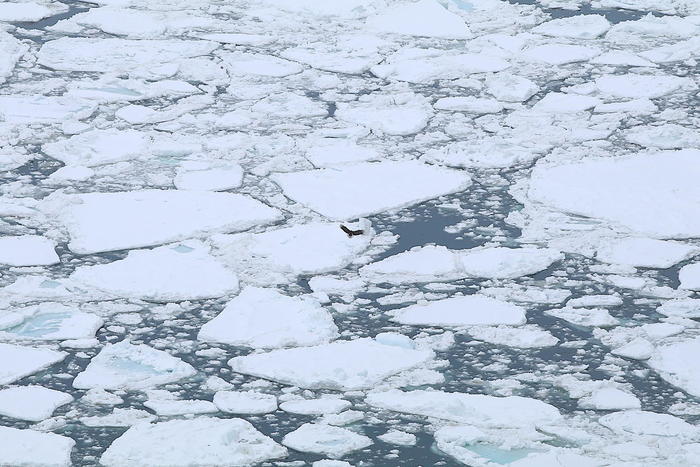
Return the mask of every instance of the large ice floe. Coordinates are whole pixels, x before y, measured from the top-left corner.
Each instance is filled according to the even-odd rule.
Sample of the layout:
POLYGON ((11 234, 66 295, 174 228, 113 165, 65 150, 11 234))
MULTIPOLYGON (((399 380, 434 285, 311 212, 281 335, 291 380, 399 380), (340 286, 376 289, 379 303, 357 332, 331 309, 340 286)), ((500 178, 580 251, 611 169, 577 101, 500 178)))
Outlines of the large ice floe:
POLYGON ((700 324, 700 120, 699 116, 700 2, 696 0, 260 0, 247 1, 9 0, 0 2, 0 466, 191 466, 309 465, 315 467, 446 465, 537 467, 693 467, 700 458, 700 324))

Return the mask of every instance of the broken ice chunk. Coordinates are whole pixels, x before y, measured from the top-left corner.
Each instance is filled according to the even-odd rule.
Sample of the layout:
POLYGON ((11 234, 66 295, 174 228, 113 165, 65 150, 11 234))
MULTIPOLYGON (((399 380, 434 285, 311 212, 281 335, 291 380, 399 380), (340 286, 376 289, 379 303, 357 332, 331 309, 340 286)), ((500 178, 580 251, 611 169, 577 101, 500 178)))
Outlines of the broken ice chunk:
POLYGON ((351 452, 357 450, 370 446, 372 442, 368 437, 355 433, 347 429, 328 425, 307 423, 284 437, 282 443, 286 446, 298 451, 322 454, 332 457, 342 457, 351 452))
POLYGON ((26 376, 33 374, 63 360, 67 354, 64 352, 60 352, 47 349, 35 348, 10 344, 0 343, 0 372, 0 384, 9 384, 26 376))
POLYGON ((273 395, 250 391, 245 392, 227 391, 218 391, 214 396, 213 402, 219 410, 227 413, 244 414, 261 414, 270 413, 276 411, 278 406, 277 402, 277 398, 273 395))
POLYGON ((597 251, 596 258, 601 261, 616 264, 622 264, 636 267, 657 268, 666 269, 699 253, 700 249, 692 245, 676 242, 645 238, 624 238, 603 244, 597 251))
POLYGON ((233 358, 228 362, 234 371, 311 389, 321 388, 351 390, 361 389, 371 387, 388 377, 403 371, 414 368, 431 360, 434 355, 432 351, 408 349, 379 343, 372 339, 363 338, 351 341, 339 341, 319 346, 277 350, 268 353, 256 354, 233 358))
POLYGON ((290 297, 275 289, 248 287, 227 304, 226 308, 216 317, 203 326, 198 335, 198 340, 261 348, 268 348, 315 345, 329 342, 338 336, 337 328, 330 314, 312 297, 290 297))
POLYGON ((43 340, 87 339, 94 337, 95 333, 103 324, 103 320, 95 315, 78 311, 74 307, 56 303, 47 302, 22 308, 15 308, 8 312, 0 312, 0 335, 6 335, 16 339, 43 340))
POLYGON ((15 266, 52 265, 60 262, 59 258, 55 251, 55 243, 47 238, 36 235, 26 235, 22 236, 6 236, 0 237, 0 264, 15 266))
POLYGON ((460 16, 447 10, 436 0, 420 0, 415 2, 397 4, 378 15, 367 18, 367 25, 368 29, 379 32, 405 35, 452 39, 468 39, 472 37, 471 31, 460 16))
POLYGON ((496 278, 514 278, 534 274, 550 267, 554 262, 562 260, 564 257, 562 253, 554 249, 525 247, 521 248, 487 247, 459 251, 461 265, 466 274, 477 277, 496 278))
POLYGON ((391 312, 392 320, 402 324, 436 326, 459 327, 479 325, 520 325, 525 323, 525 310, 519 306, 481 295, 469 295, 467 296, 459 296, 427 303, 408 306, 391 312))
POLYGON ((194 465, 205 465, 213 467, 222 467, 234 465, 251 465, 286 456, 287 450, 259 432, 247 421, 239 419, 196 418, 189 420, 175 420, 153 424, 144 423, 133 426, 111 444, 100 459, 100 463, 108 467, 140 467, 146 465, 167 465, 173 467, 184 467, 194 465))
POLYGON ((415 161, 362 163, 337 169, 326 169, 274 174, 271 178, 282 187, 285 195, 323 215, 335 220, 347 220, 408 206, 443 195, 463 190, 471 184, 470 176, 464 172, 432 166, 415 161))
POLYGON ((80 389, 143 389, 180 380, 191 376, 196 373, 195 369, 190 365, 164 351, 154 349, 143 344, 134 345, 125 340, 115 344, 108 344, 93 358, 84 371, 77 375, 73 383, 74 387, 80 389))
POLYGON ((70 455, 75 442, 73 439, 51 433, 45 433, 32 430, 22 430, 8 427, 0 426, 0 465, 15 466, 67 467, 72 465, 70 455))
POLYGON ((108 295, 166 302, 218 297, 238 291, 238 277, 208 253, 208 249, 198 242, 193 241, 183 248, 166 246, 148 250, 132 250, 125 259, 105 264, 78 267, 70 277, 77 284, 102 291, 108 295))
POLYGON ((37 422, 45 419, 51 417, 55 409, 73 401, 73 397, 69 394, 39 386, 24 386, 22 387, 16 387, 0 390, 0 415, 17 419, 37 422))

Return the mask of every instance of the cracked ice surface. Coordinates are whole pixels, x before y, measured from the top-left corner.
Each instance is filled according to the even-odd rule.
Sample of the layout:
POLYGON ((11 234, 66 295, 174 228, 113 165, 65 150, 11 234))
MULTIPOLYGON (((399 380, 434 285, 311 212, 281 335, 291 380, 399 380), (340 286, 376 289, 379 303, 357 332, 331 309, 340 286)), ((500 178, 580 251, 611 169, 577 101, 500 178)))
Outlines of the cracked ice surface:
POLYGON ((700 340, 700 161, 699 114, 700 3, 695 0, 260 0, 247 1, 11 0, 0 2, 0 465, 27 466, 362 465, 695 466, 700 452, 700 368, 695 362, 700 340))

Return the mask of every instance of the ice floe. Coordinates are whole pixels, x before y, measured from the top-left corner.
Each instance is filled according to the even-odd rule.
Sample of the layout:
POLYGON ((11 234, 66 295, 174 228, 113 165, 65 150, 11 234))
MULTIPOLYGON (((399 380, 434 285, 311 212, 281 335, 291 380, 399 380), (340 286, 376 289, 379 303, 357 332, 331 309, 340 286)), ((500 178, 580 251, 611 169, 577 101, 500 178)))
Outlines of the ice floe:
POLYGON ((454 13, 447 10, 436 0, 420 0, 416 2, 405 2, 396 5, 376 16, 368 17, 367 22, 368 29, 380 32, 414 36, 419 36, 450 39, 469 39, 472 35, 464 20, 454 13))
POLYGON ((93 266, 81 266, 69 277, 77 285, 101 291, 109 296, 135 298, 165 302, 218 297, 238 291, 239 285, 237 276, 208 253, 208 248, 195 240, 175 246, 166 246, 148 250, 132 250, 125 259, 93 266))
POLYGON ((402 324, 455 327, 482 325, 520 325, 525 323, 525 311, 522 307, 499 300, 481 295, 468 295, 439 300, 422 304, 418 304, 392 311, 392 320, 402 324))
POLYGON ((11 466, 67 467, 72 465, 70 455, 75 442, 72 438, 51 433, 47 433, 31 430, 23 430, 2 426, 0 430, 0 464, 11 466))
POLYGON ((341 457, 353 451, 364 448, 372 444, 371 439, 344 428, 320 424, 307 423, 285 436, 282 441, 284 445, 297 451, 318 453, 333 457, 341 457))
POLYGON ((149 465, 189 466, 195 464, 203 464, 211 466, 249 465, 286 456, 287 450, 258 431, 247 421, 240 419, 197 418, 189 420, 175 420, 152 424, 137 424, 112 443, 99 460, 102 465, 119 467, 149 465))
POLYGON ((11 339, 26 340, 43 340, 47 341, 56 340, 86 339, 93 338, 96 332, 103 324, 103 319, 93 314, 79 311, 73 306, 64 305, 60 303, 45 302, 37 305, 12 309, 0 312, 0 336, 11 339))
POLYGON ((73 401, 73 397, 69 394, 39 386, 24 386, 20 387, 13 387, 0 390, 0 415, 17 419, 32 421, 40 421, 50 417, 56 408, 60 407, 73 401))
POLYGON ((352 390, 372 387, 390 376, 428 363, 433 357, 433 352, 429 350, 419 350, 380 343, 372 339, 365 338, 348 341, 337 341, 333 343, 318 346, 279 350, 233 358, 228 362, 234 371, 273 380, 306 388, 322 388, 352 390))
POLYGON ((228 232, 245 230, 255 225, 268 223, 281 218, 280 212, 249 197, 238 194, 175 190, 143 190, 141 191, 105 193, 90 193, 57 198, 46 202, 46 212, 56 215, 65 226, 71 237, 69 245, 72 251, 82 254, 155 245, 218 232, 228 232))
POLYGON ((253 287, 248 287, 232 300, 218 316, 204 325, 197 336, 199 340, 259 348, 268 348, 316 345, 326 343, 338 336, 337 328, 330 314, 312 297, 290 297, 283 294, 278 290, 253 287))
POLYGON ((87 389, 143 389, 180 380, 191 376, 196 373, 195 369, 190 365, 164 351, 155 349, 143 344, 135 345, 125 340, 115 344, 107 344, 90 362, 84 371, 77 375, 73 383, 74 388, 87 389))
POLYGON ((213 402, 219 410, 229 413, 242 414, 263 414, 273 412, 277 409, 278 405, 277 398, 273 395, 250 391, 218 391, 214 396, 213 402))
POLYGON ((336 220, 349 220, 392 209, 405 207, 443 195, 460 191, 468 187, 471 182, 469 175, 459 171, 432 166, 415 161, 363 163, 336 169, 326 169, 274 174, 271 178, 281 186, 286 196, 329 218, 336 220))
POLYGON ((12 236, 0 237, 0 264, 15 266, 51 265, 60 262, 59 258, 55 251, 55 243, 49 239, 36 235, 28 235, 24 236, 12 236))
POLYGON ((61 361, 66 357, 67 353, 46 349, 23 346, 4 343, 0 343, 0 360, 4 363, 0 369, 0 384, 10 384, 24 377, 35 373, 45 369, 56 363, 61 361))

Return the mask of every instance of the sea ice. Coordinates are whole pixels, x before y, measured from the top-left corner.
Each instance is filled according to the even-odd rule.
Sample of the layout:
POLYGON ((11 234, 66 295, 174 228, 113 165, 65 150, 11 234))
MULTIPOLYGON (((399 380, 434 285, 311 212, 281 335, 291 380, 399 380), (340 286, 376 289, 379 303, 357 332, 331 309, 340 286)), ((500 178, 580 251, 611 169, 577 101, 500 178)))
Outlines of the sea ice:
POLYGON ((534 33, 557 37, 564 37, 574 39, 594 39, 603 35, 610 29, 610 24, 603 15, 577 15, 569 17, 551 20, 537 26, 531 30, 534 33))
POLYGON ((163 64, 175 63, 179 60, 207 55, 219 46, 216 42, 197 40, 136 40, 112 38, 62 37, 43 43, 37 55, 38 63, 50 69, 67 71, 120 72, 132 73, 140 68, 153 68, 163 64))
MULTIPOLYGON (((11 35, 3 30, 0 30, 0 83, 4 83, 8 77, 10 77, 17 63, 20 59, 27 51, 27 46, 23 44, 11 35)), ((0 6, 0 18, 3 13, 3 8, 9 3, 2 3, 0 6)))
POLYGON ((508 102, 525 102, 536 93, 539 91, 539 87, 532 81, 524 77, 508 73, 498 73, 486 78, 486 85, 488 92, 501 101, 508 102))
POLYGON ((437 0, 420 0, 416 2, 406 2, 395 5, 378 15, 367 18, 367 26, 369 30, 385 33, 451 39, 470 39, 472 35, 464 20, 458 15, 447 10, 437 0))
POLYGON ((17 419, 37 422, 45 419, 51 417, 55 409, 73 401, 73 397, 69 394, 39 386, 24 386, 22 387, 16 387, 0 390, 0 415, 17 419))
POLYGON ((637 410, 629 410, 612 413, 604 416, 599 419, 599 423, 616 432, 637 435, 673 436, 682 437, 696 437, 698 432, 696 427, 678 418, 671 415, 637 410))
POLYGON ((584 409, 607 410, 616 410, 641 409, 641 402, 637 397, 629 393, 613 387, 602 387, 595 390, 588 396, 584 397, 579 400, 579 406, 584 409))
POLYGON ((103 320, 98 316, 76 310, 76 307, 50 302, 45 302, 40 304, 19 308, 15 308, 5 311, 0 311, 0 336, 16 339, 37 340, 58 340, 85 339, 94 338, 96 331, 103 325, 103 320))
POLYGON ((110 296, 136 298, 146 300, 166 302, 220 297, 229 293, 237 293, 239 285, 237 276, 208 253, 208 248, 195 240, 176 246, 165 246, 149 250, 132 250, 125 259, 99 265, 78 267, 70 277, 76 284, 96 289, 110 296))
POLYGON ((689 264, 681 268, 679 272, 680 287, 686 289, 700 291, 700 263, 692 263, 694 264, 689 264))
POLYGON ((243 169, 238 165, 233 165, 224 167, 199 170, 188 170, 180 169, 177 174, 174 180, 174 184, 178 190, 184 190, 224 191, 239 187, 243 179, 243 169))
POLYGON ((47 143, 42 146, 42 151, 49 156, 61 161, 70 166, 83 166, 92 167, 140 158, 152 151, 153 141, 153 136, 148 132, 129 129, 125 130, 109 129, 105 130, 92 130, 53 142, 47 143))
POLYGON ((460 251, 459 255, 462 267, 467 275, 478 277, 493 278, 515 278, 534 274, 548 268, 554 263, 564 258, 562 253, 554 249, 525 247, 521 248, 486 247, 460 251))
POLYGON ((696 215, 700 198, 700 185, 696 182, 700 174, 700 150, 684 150, 675 152, 661 152, 611 158, 592 158, 582 161, 553 166, 537 165, 532 173, 528 195, 530 199, 570 213, 604 219, 636 231, 658 238, 684 238, 700 236, 700 218, 696 215), (679 204, 679 198, 687 201, 679 204))
POLYGON ((287 450, 258 431, 247 421, 240 419, 197 418, 188 420, 175 420, 153 424, 144 423, 135 425, 111 444, 100 459, 100 464, 110 467, 122 467, 161 466, 182 467, 196 465, 216 466, 251 465, 286 456, 287 450))
POLYGON ((418 304, 392 311, 392 320, 403 324, 433 326, 459 327, 485 325, 521 325, 525 323, 525 310, 519 306, 481 295, 469 295, 467 296, 458 296, 446 299, 429 302, 425 304, 418 304))
POLYGON ((577 326, 604 327, 609 327, 617 325, 619 321, 611 315, 606 309, 596 308, 571 308, 567 307, 565 308, 548 310, 544 313, 565 320, 577 326))
POLYGON ((155 245, 213 233, 245 230, 255 225, 268 223, 281 218, 280 212, 249 197, 238 194, 175 190, 144 190, 130 192, 92 193, 69 195, 45 206, 47 212, 55 214, 66 227, 71 237, 70 247, 72 251, 83 254, 155 245))
POLYGON ((47 238, 37 235, 26 235, 22 236, 6 236, 0 237, 0 264, 12 266, 24 266, 47 265, 56 264, 60 262, 59 258, 55 251, 55 243, 47 238))
POLYGON ((331 457, 342 457, 351 452, 370 446, 372 442, 370 438, 353 432, 344 428, 321 424, 306 423, 294 431, 286 435, 282 440, 282 444, 297 451, 318 453, 331 457))
POLYGON ((391 99, 386 96, 364 96, 357 101, 345 103, 338 103, 335 115, 338 119, 350 123, 363 126, 376 132, 399 136, 406 136, 418 133, 425 128, 433 114, 432 108, 425 98, 409 93, 405 95, 397 95, 391 99))
POLYGON ((623 75, 606 75, 601 77, 596 80, 596 86, 601 93, 609 96, 621 98, 658 98, 672 93, 682 88, 692 86, 692 82, 688 78, 666 75, 654 75, 627 74, 623 75))
POLYGON ((300 399, 287 401, 280 404, 280 408, 286 412, 305 415, 314 415, 337 414, 350 407, 351 403, 343 399, 331 397, 316 399, 300 399))
POLYGON ((379 439, 387 443, 402 446, 412 446, 416 444, 416 436, 413 434, 397 430, 391 430, 386 433, 378 436, 378 440, 379 439))
POLYGON ((692 358, 700 349, 700 338, 695 338, 680 341, 657 347, 648 363, 650 367, 657 371, 660 376, 672 384, 681 388, 694 396, 700 396, 700 363, 697 358, 692 358))
POLYGON ((70 455, 75 442, 73 439, 51 433, 45 433, 32 430, 22 430, 8 427, 0 426, 0 465, 18 467, 67 467, 72 465, 70 455))
POLYGON ((297 63, 270 55, 248 53, 242 52, 221 54, 221 57, 227 69, 232 76, 245 76, 249 75, 271 77, 275 77, 279 78, 299 73, 303 71, 303 67, 297 63))
POLYGON ((159 385, 174 382, 191 376, 196 373, 195 369, 190 365, 164 351, 154 349, 143 344, 134 345, 125 340, 115 344, 108 344, 93 358, 84 371, 77 375, 73 383, 74 387, 80 389, 122 389, 133 390, 150 388, 159 385))
POLYGON ((255 354, 233 358, 228 362, 234 371, 311 389, 320 388, 351 390, 362 389, 372 387, 388 377, 403 371, 408 370, 429 362, 433 357, 433 352, 429 350, 417 350, 379 343, 372 339, 364 338, 350 341, 337 341, 333 343, 311 347, 304 347, 271 351, 267 353, 255 354))
POLYGON ((469 175, 460 171, 432 166, 415 161, 362 163, 337 169, 326 169, 274 174, 271 179, 281 186, 286 196, 329 218, 336 220, 349 220, 393 209, 401 208, 443 195, 460 191, 468 187, 471 182, 469 175))
POLYGON ((326 343, 338 336, 338 330, 330 314, 316 300, 309 296, 293 297, 282 294, 279 290, 254 287, 247 287, 239 295, 229 302, 224 310, 217 317, 203 325, 198 335, 199 340, 256 348, 269 348, 318 345, 326 343))
POLYGON ((47 368, 55 363, 62 361, 67 354, 66 353, 47 349, 38 348, 2 343, 0 343, 0 361, 4 363, 0 367, 0 384, 4 385, 12 383, 22 378, 47 368))
POLYGON ((669 123, 656 126, 644 125, 633 127, 624 132, 624 136, 629 142, 650 148, 669 149, 696 148, 700 148, 700 136, 695 128, 669 123))
POLYGON ((373 406, 394 411, 419 415, 479 426, 500 427, 512 427, 545 425, 559 421, 562 417, 556 408, 539 400, 516 396, 504 397, 499 397, 477 394, 470 394, 429 390, 419 390, 406 392, 398 390, 392 390, 384 392, 369 393, 365 401, 373 406))
POLYGON ((251 391, 217 391, 214 396, 213 401, 217 408, 222 411, 227 413, 244 414, 261 414, 270 413, 276 411, 278 406, 277 399, 274 395, 267 394, 251 391))
POLYGON ((57 2, 4 2, 0 4, 0 21, 7 22, 35 22, 53 15, 67 11, 68 7, 61 3, 57 2))
POLYGON ((588 61, 601 53, 600 49, 585 46, 560 44, 545 44, 532 47, 527 49, 522 52, 522 56, 527 59, 538 62, 543 62, 552 65, 563 65, 578 62, 588 61))
POLYGON ((700 249, 692 245, 676 242, 645 238, 624 238, 603 244, 597 249, 596 259, 609 263, 627 265, 635 267, 658 268, 665 269, 700 253, 700 249))
POLYGON ((461 270, 458 258, 453 251, 443 246, 428 245, 421 247, 417 247, 370 264, 360 268, 360 274, 364 279, 374 283, 388 282, 397 284, 404 283, 447 281, 455 280, 464 276, 464 272, 461 270))
POLYGON ((63 96, 19 95, 1 95, 0 100, 0 113, 5 123, 20 125, 33 124, 45 124, 58 123, 68 120, 79 120, 84 119, 92 115, 97 107, 95 103, 80 99, 63 96))
POLYGON ((313 139, 308 142, 309 147, 306 153, 306 158, 317 168, 335 167, 354 163, 380 160, 382 156, 381 152, 375 148, 358 145, 356 142, 344 139, 334 138, 324 138, 322 139, 313 139))
POLYGON ((480 98, 469 96, 462 96, 458 97, 447 97, 438 99, 434 104, 434 108, 440 110, 465 112, 479 114, 488 114, 501 112, 503 109, 503 105, 496 100, 487 98, 480 98))
MULTIPOLYGON (((314 222, 294 225, 261 233, 246 233, 234 235, 217 235, 212 239, 217 253, 223 261, 234 266, 235 270, 240 270, 242 266, 247 265, 259 272, 265 273, 271 271, 288 272, 294 274, 316 274, 328 272, 343 268, 364 252, 368 248, 371 237, 370 232, 349 238, 340 228, 338 224, 314 222)), ((347 225, 352 229, 357 226, 347 225)))
POLYGON ((533 110, 550 113, 565 114, 582 112, 593 108, 599 104, 600 100, 594 97, 574 94, 568 94, 556 92, 551 92, 533 106, 533 110))

